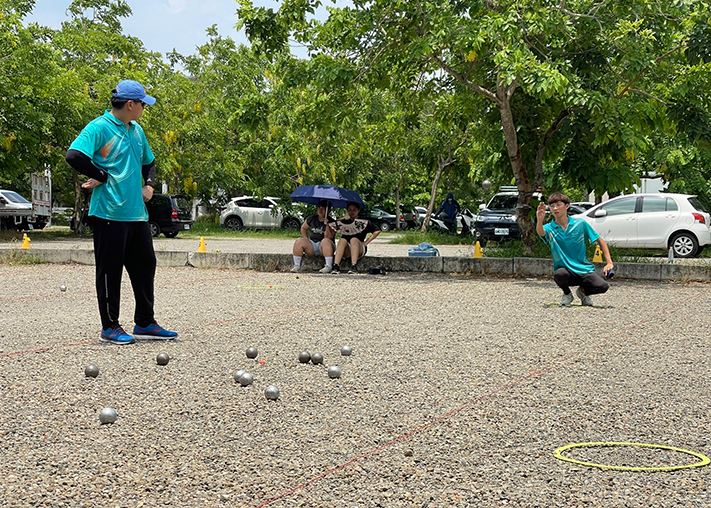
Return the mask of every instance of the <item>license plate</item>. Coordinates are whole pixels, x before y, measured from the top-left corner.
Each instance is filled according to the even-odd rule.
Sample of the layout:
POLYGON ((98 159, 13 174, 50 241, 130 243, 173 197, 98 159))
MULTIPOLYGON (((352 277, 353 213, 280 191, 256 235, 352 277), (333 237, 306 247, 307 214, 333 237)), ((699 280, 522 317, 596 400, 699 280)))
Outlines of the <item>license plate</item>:
POLYGON ((495 228, 494 233, 496 235, 506 236, 509 235, 509 229, 507 228, 495 228))
POLYGON ((185 230, 189 230, 190 229, 190 225, 189 224, 185 224, 184 227, 185 230))

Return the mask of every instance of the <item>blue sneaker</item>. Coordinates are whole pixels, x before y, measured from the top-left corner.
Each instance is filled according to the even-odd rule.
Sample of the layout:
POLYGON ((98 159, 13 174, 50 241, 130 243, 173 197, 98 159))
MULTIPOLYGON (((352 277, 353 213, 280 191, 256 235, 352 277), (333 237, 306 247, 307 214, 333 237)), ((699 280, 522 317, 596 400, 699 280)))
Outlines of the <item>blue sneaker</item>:
POLYGON ((100 340, 104 342, 109 342, 121 345, 130 344, 134 342, 134 337, 126 333, 120 325, 116 325, 107 329, 102 329, 100 340))
POLYGON ((133 332, 136 339, 143 340, 171 340, 177 337, 177 332, 166 330, 154 321, 154 322, 145 327, 135 326, 133 332))

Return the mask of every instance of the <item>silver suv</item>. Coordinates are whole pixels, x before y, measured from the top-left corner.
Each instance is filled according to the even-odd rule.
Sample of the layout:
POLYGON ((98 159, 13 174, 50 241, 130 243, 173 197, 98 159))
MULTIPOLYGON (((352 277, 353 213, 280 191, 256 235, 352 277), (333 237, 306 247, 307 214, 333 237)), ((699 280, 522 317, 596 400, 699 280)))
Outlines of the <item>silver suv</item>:
POLYGON ((230 230, 251 229, 273 229, 278 228, 299 229, 303 221, 301 214, 296 211, 291 215, 284 215, 279 204, 279 198, 270 197, 258 198, 254 196, 243 196, 232 199, 220 215, 220 225, 230 230))

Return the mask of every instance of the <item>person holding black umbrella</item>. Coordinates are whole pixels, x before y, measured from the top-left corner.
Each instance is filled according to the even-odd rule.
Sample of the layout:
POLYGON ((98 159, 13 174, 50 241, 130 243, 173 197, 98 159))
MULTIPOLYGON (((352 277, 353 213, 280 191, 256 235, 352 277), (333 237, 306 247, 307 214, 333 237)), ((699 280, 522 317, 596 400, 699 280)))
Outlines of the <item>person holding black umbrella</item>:
POLYGON ((293 255, 294 265, 291 270, 293 272, 300 272, 302 257, 306 255, 313 257, 323 255, 325 259, 325 266, 319 271, 322 273, 331 273, 334 259, 334 240, 335 234, 334 230, 327 225, 327 212, 329 205, 328 200, 323 200, 318 203, 318 213, 308 216, 301 227, 301 231, 302 237, 296 240, 293 247, 293 255))

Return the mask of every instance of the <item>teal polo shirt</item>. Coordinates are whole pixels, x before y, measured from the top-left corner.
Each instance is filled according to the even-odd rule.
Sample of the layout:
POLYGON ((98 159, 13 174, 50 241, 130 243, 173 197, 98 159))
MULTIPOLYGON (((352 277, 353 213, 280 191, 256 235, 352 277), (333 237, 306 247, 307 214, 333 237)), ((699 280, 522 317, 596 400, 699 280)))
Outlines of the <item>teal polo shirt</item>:
POLYGON ((125 123, 117 119, 107 110, 103 115, 89 123, 71 145, 70 149, 77 150, 91 158, 94 165, 108 173, 107 181, 93 189, 90 205, 89 215, 111 220, 129 222, 144 222, 149 219, 142 195, 143 180, 141 167, 154 161, 154 157, 141 126, 132 120, 127 130, 125 123))
POLYGON ((554 271, 562 267, 573 273, 580 274, 591 273, 595 271, 594 265, 587 260, 585 238, 591 243, 596 242, 599 236, 595 231, 585 220, 569 216, 569 226, 564 230, 554 221, 544 225, 545 236, 539 237, 550 246, 554 265, 554 271))

